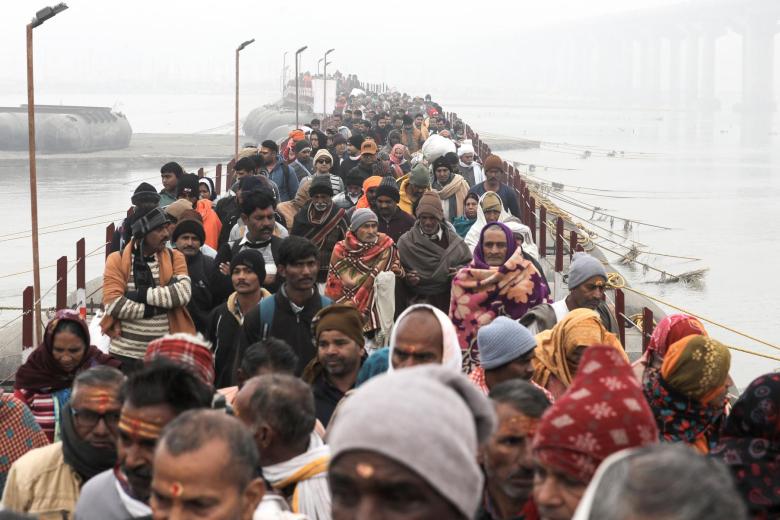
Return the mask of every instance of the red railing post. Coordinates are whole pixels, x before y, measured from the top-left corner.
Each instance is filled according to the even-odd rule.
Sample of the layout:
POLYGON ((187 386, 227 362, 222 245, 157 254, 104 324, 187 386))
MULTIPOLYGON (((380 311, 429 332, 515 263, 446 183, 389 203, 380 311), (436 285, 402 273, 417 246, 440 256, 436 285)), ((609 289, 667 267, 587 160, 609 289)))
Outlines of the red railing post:
POLYGON ((220 195, 221 193, 222 170, 222 165, 223 164, 219 163, 216 165, 215 182, 214 181, 216 195, 220 195))
POLYGON ((615 290, 615 312, 617 321, 619 337, 621 344, 625 350, 626 349, 625 336, 625 321, 624 317, 625 313, 625 299, 623 291, 617 287, 615 290))
POLYGON ((547 242, 547 231, 546 210, 546 206, 541 205, 539 211, 539 249, 540 257, 542 258, 546 257, 547 251, 546 240, 547 242))
POLYGON ((115 230, 115 225, 112 221, 106 228, 106 232, 105 237, 106 237, 105 244, 105 256, 107 259, 111 252, 111 244, 115 230))
POLYGON ((233 183, 233 175, 235 163, 235 159, 231 159, 231 160, 227 165, 226 185, 225 190, 226 194, 229 190, 233 183))
POLYGON ((203 178, 205 174, 204 173, 204 168, 202 167, 200 167, 197 172, 197 174, 199 178, 203 178))
POLYGON ((57 279, 56 288, 56 310, 67 308, 67 284, 68 262, 66 256, 62 256, 57 260, 56 267, 57 274, 56 275, 57 279))
POLYGON ((77 257, 76 274, 77 278, 76 285, 76 299, 77 307, 82 318, 86 320, 86 295, 85 291, 86 287, 85 266, 85 260, 86 256, 85 251, 85 239, 81 238, 76 244, 77 252, 77 257))
POLYGON ((577 249, 578 239, 578 235, 576 230, 571 230, 570 233, 569 245, 570 253, 569 251, 570 260, 577 249))
POLYGON ((34 347, 33 328, 34 319, 33 312, 33 287, 27 286, 23 292, 23 313, 22 336, 22 348, 25 349, 34 347))
POLYGON ((530 224, 531 234, 532 238, 535 243, 537 242, 536 217, 536 203, 534 197, 529 198, 530 211, 529 209, 530 215, 530 224))
POLYGON ((563 271, 563 241, 564 223, 562 218, 558 217, 556 224, 556 231, 555 242, 556 246, 555 271, 559 273, 563 271))
POLYGON ((642 337, 642 354, 646 351, 654 328, 653 319, 653 312, 645 306, 643 309, 642 337))

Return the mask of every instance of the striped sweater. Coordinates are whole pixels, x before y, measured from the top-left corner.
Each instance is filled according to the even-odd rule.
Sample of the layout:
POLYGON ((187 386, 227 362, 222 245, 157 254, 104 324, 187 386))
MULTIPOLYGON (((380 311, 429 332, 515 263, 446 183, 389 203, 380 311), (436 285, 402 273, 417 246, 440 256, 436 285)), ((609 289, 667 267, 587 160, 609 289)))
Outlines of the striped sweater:
MULTIPOLYGON (((121 334, 111 340, 109 353, 139 359, 143 359, 148 343, 170 332, 168 312, 147 318, 143 318, 147 305, 133 301, 123 296, 108 304, 106 308, 106 313, 121 321, 121 334)), ((172 309, 186 306, 191 298, 191 281, 189 276, 178 275, 173 277, 169 285, 163 287, 159 286, 159 263, 155 257, 153 261, 146 261, 151 270, 156 286, 147 292, 147 301, 149 305, 166 309, 172 309)), ((127 285, 128 292, 137 290, 131 270, 127 285)))

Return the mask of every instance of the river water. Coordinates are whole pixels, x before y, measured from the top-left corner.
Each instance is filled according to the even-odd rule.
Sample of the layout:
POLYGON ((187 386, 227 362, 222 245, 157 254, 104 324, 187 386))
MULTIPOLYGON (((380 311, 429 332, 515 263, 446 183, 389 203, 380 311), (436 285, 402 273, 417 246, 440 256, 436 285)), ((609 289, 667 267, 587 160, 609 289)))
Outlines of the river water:
MULTIPOLYGON (((555 107, 492 106, 463 99, 442 100, 443 107, 456 112, 478 132, 544 141, 541 149, 498 151, 507 160, 536 165, 536 177, 565 184, 566 190, 560 194, 583 206, 597 206, 610 215, 672 229, 667 230, 635 224, 628 237, 654 253, 701 258, 696 262, 643 253, 638 260, 673 274, 709 268, 701 284, 659 284, 660 275, 637 266, 620 268, 623 275, 637 289, 775 344, 780 344, 780 330, 775 328, 776 303, 780 288, 780 277, 774 277, 774 258, 780 257, 780 241, 775 238, 780 222, 780 180, 774 174, 780 164, 780 140, 769 134, 762 145, 745 143, 738 118, 726 111, 707 118, 678 112, 576 109, 555 107), (592 152, 587 159, 580 158, 585 150, 592 152), (617 157, 606 156, 613 149, 617 157)), ((48 162, 39 164, 39 209, 41 232, 41 266, 51 266, 61 254, 75 259, 75 241, 85 236, 87 252, 99 249, 87 262, 87 279, 102 273, 104 231, 107 220, 120 220, 135 186, 143 179, 159 185, 157 168, 113 168, 104 164, 86 167, 48 162)), ((188 100, 156 100, 148 96, 140 99, 127 98, 124 108, 136 132, 197 132, 229 123, 230 96, 211 96, 188 100), (184 106, 195 101, 217 109, 187 110, 184 106)), ((0 277, 31 269, 29 233, 11 234, 29 230, 29 189, 27 168, 0 165, 0 189, 6 197, 0 211, 3 224, 0 235, 4 253, 0 258, 0 277)), ((738 385, 742 387, 759 374, 780 368, 780 362, 734 351, 733 372, 738 385)), ((20 306, 22 288, 32 283, 30 273, 0 278, 0 306, 20 306)), ((735 346, 778 356, 780 352, 719 328, 707 326, 713 336, 735 346)), ((40 275, 44 292, 56 282, 54 268, 46 268, 40 275)), ((623 219, 595 221, 596 225, 622 233, 623 219)), ((16 310, 0 311, 0 327, 19 314, 16 310)), ((592 211, 560 203, 580 217, 591 217, 592 211)), ((608 241, 597 242, 622 253, 627 249, 608 241)), ((602 231, 602 235, 622 244, 631 243, 602 231)), ((182 163, 189 170, 211 165, 192 164, 182 163)), ((44 298, 44 305, 53 304, 53 292, 44 298)), ((71 272, 70 289, 76 281, 71 272)))

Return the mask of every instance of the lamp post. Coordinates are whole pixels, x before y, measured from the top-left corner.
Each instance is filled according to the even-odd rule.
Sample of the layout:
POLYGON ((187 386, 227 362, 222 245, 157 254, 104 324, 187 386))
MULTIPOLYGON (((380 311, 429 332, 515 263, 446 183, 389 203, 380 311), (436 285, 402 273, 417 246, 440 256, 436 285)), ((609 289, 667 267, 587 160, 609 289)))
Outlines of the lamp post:
POLYGON ((327 91, 327 66, 329 63, 326 57, 336 49, 332 48, 327 50, 323 58, 325 62, 324 64, 323 77, 323 122, 327 115, 327 99, 326 95, 327 91))
POLYGON ((295 56, 295 97, 296 119, 296 129, 299 128, 299 64, 299 57, 302 52, 307 49, 307 46, 303 46, 296 51, 295 56))
POLYGON ((281 90, 282 98, 284 98, 284 92, 286 80, 286 74, 287 66, 286 61, 288 53, 289 52, 284 52, 283 57, 283 63, 281 79, 281 90))
POLYGON ((255 41, 254 37, 252 40, 245 41, 238 46, 235 52, 235 86, 236 90, 235 95, 235 136, 234 159, 237 160, 239 143, 239 55, 240 51, 255 41))
POLYGON ((317 66, 317 74, 319 77, 320 71, 320 64, 323 62, 324 58, 320 58, 318 61, 317 66))
POLYGON ((38 232, 37 189, 36 152, 35 129, 34 81, 33 72, 33 29, 68 8, 67 4, 61 3, 51 7, 46 7, 38 11, 26 28, 27 72, 28 118, 28 141, 31 208, 33 272, 35 329, 35 345, 41 342, 42 321, 41 308, 41 297, 38 232))

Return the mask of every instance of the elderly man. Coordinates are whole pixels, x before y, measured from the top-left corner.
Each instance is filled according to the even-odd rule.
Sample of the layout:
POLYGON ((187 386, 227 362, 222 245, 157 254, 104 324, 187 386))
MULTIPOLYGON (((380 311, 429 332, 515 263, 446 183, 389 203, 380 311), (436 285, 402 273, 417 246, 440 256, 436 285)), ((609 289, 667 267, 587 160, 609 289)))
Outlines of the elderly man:
POLYGON ((427 167, 420 163, 415 166, 409 174, 398 179, 400 195, 399 207, 409 215, 414 215, 413 206, 417 202, 424 192, 428 191, 430 187, 430 175, 427 167))
POLYGON ((183 213, 172 234, 172 241, 176 249, 184 255, 187 265, 187 269, 191 280, 192 292, 192 297, 186 307, 192 317, 197 332, 205 334, 208 326, 208 316, 212 309, 212 296, 209 285, 214 262, 212 258, 206 256, 200 251, 206 237, 200 215, 195 210, 190 210, 183 213))
POLYGON ((352 305, 335 304, 320 310, 313 323, 317 348, 317 357, 304 369, 303 380, 311 385, 314 393, 316 414, 317 418, 326 428, 336 407, 347 392, 355 387, 358 374, 365 356, 362 315, 352 305))
POLYGON ((480 512, 477 516, 476 520, 493 520, 512 519, 529 520, 539 518, 532 498, 534 470, 531 445, 536 428, 545 410, 550 406, 550 402, 541 390, 526 381, 515 379, 506 381, 492 388, 489 397, 494 405, 498 421, 497 429, 481 449, 479 460, 486 476, 486 485, 480 512))
POLYGON ((411 215, 399 209, 398 205, 400 201, 400 193, 397 182, 391 177, 384 177, 376 189, 375 196, 375 203, 377 216, 379 217, 378 226, 379 231, 389 236, 397 243, 401 236, 412 228, 416 221, 411 215))
POLYGON ((294 146, 295 154, 295 160, 288 167, 295 173, 298 180, 300 182, 305 178, 311 176, 313 167, 311 158, 312 146, 308 140, 303 139, 303 140, 296 142, 294 146))
POLYGON ((609 346, 591 346, 584 350, 580 367, 570 388, 544 415, 537 428, 533 443, 533 453, 535 469, 533 497, 542 518, 557 519, 571 519, 588 485, 599 466, 609 455, 625 449, 658 443, 658 432, 652 412, 627 361, 609 346))
MULTIPOLYGON (((42 520, 72 518, 81 485, 100 472, 113 468, 116 461, 116 442, 120 408, 119 391, 125 377, 117 369, 106 366, 99 366, 80 373, 75 379, 70 402, 66 404, 62 413, 61 431, 62 441, 46 446, 33 449, 14 462, 8 474, 3 497, 3 507, 8 510, 33 514, 42 520)), ((13 434, 13 425, 8 424, 9 432, 13 434)))
POLYGON ((469 375, 470 379, 486 393, 495 386, 507 380, 519 379, 531 381, 534 371, 534 366, 536 339, 527 328, 517 322, 505 316, 499 316, 490 323, 480 328, 477 335, 477 339, 480 355, 480 366, 475 367, 469 375))
POLYGON ((234 290, 226 302, 213 309, 209 317, 209 326, 206 336, 211 343, 214 352, 216 377, 215 386, 221 388, 235 385, 237 358, 239 348, 240 328, 243 323, 245 314, 258 305, 262 297, 270 295, 262 287, 262 281, 265 276, 265 265, 261 254, 254 250, 248 249, 238 253, 231 262, 231 279, 234 290))
POLYGON ((457 234, 451 226, 446 224, 440 198, 434 191, 424 192, 419 201, 416 209, 417 221, 414 227, 403 235, 398 242, 399 255, 406 274, 402 285, 407 302, 429 303, 445 312, 449 310, 451 283, 457 271, 471 261, 472 255, 465 243, 457 234))
POLYGON ((251 520, 255 511, 265 492, 265 487, 261 477, 256 476, 258 453, 251 434, 238 420, 218 411, 206 410, 184 412, 166 427, 155 451, 154 460, 154 472, 151 486, 152 492, 150 503, 155 519, 176 519, 186 517, 193 508, 200 512, 197 516, 216 519, 251 520))
POLYGON ((165 247, 169 237, 168 222, 161 208, 154 208, 133 223, 133 238, 123 251, 112 253, 106 261, 103 279, 103 302, 106 308, 101 324, 101 330, 111 338, 110 351, 111 355, 123 362, 122 371, 132 371, 139 367, 149 342, 166 334, 180 332, 195 333, 195 327, 186 307, 191 298, 192 288, 185 258, 181 252, 165 247))
POLYGON ((331 519, 331 503, 327 475, 330 450, 314 430, 316 420, 314 400, 311 387, 294 376, 274 374, 256 377, 249 380, 239 392, 234 403, 237 416, 254 434, 263 476, 274 491, 283 495, 295 513, 301 513, 308 518, 331 519))
POLYGON ((451 222, 464 214, 464 201, 469 192, 470 187, 467 182, 460 174, 456 173, 456 168, 450 162, 447 156, 443 156, 436 159, 433 163, 432 167, 434 174, 432 189, 438 196, 441 200, 445 218, 451 222))
POLYGON ((607 280, 607 273, 602 263, 594 257, 584 252, 578 252, 573 255, 570 265, 568 279, 569 294, 564 298, 551 304, 543 303, 531 309, 520 321, 524 325, 534 334, 551 329, 570 312, 579 308, 586 308, 597 311, 606 329, 613 333, 618 333, 618 323, 612 310, 604 299, 607 280))
POLYGON ((210 407, 213 392, 188 370, 171 364, 153 364, 132 375, 125 384, 120 395, 124 401, 118 423, 117 466, 96 475, 83 486, 76 508, 75 518, 79 520, 126 520, 132 518, 148 518, 152 512, 148 505, 152 477, 154 449, 163 428, 179 414, 189 409, 210 407))
POLYGON ((295 216, 291 235, 300 236, 310 240, 319 250, 319 272, 317 276, 317 283, 324 283, 327 278, 330 259, 334 248, 337 243, 345 238, 348 226, 345 210, 334 205, 332 200, 334 194, 330 178, 323 175, 316 175, 308 186, 310 199, 295 216))
POLYGON ((501 181, 501 176, 505 174, 502 159, 496 155, 490 155, 484 160, 485 181, 474 185, 469 191, 481 196, 488 191, 492 191, 498 194, 508 212, 516 217, 520 218, 521 213, 519 204, 514 189, 501 181))
POLYGON ((477 447, 489 438, 495 426, 495 413, 487 399, 461 375, 436 366, 428 366, 408 369, 370 381, 345 402, 329 436, 332 453, 329 477, 331 483, 334 520, 358 518, 453 519, 468 520, 473 519, 481 499, 483 475, 477 462, 477 447), (410 443, 410 431, 414 440, 410 443))
POLYGON ((404 275, 397 249, 392 239, 383 233, 378 232, 378 219, 375 213, 367 208, 359 208, 354 213, 345 239, 338 243, 334 249, 331 259, 325 294, 336 303, 352 302, 363 315, 365 323, 364 332, 372 333, 380 328, 380 318, 377 300, 390 298, 394 303, 393 294, 377 294, 375 281, 380 273, 393 272, 397 278, 404 275))
POLYGON ((475 160, 475 151, 471 141, 467 140, 459 147, 457 153, 459 158, 458 167, 459 172, 471 187, 484 182, 485 178, 481 166, 475 160))

